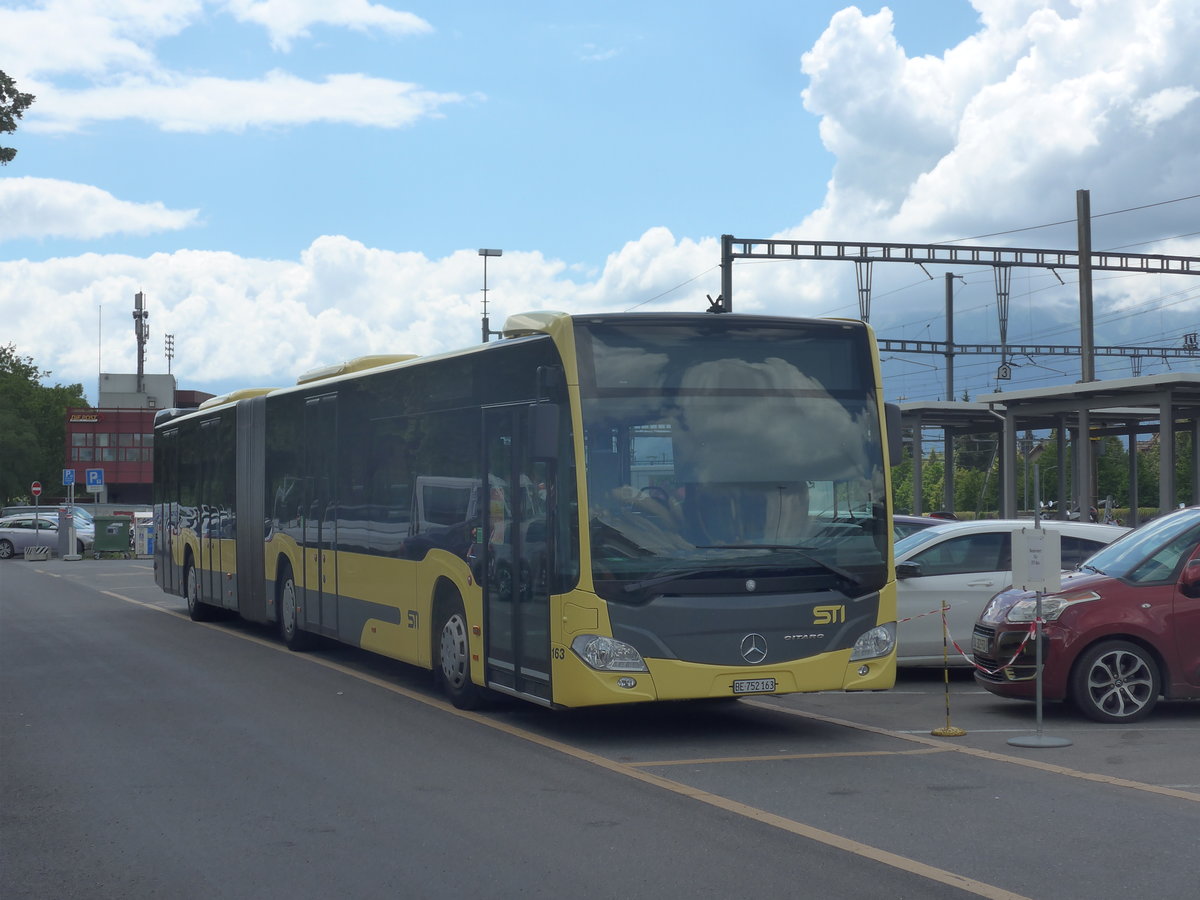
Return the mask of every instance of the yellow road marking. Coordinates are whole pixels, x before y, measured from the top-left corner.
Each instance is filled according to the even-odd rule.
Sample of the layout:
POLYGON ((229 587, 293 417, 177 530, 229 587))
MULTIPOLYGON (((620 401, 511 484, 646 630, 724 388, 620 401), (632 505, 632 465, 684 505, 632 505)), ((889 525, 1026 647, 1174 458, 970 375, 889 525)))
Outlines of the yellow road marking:
POLYGON ((743 701, 757 707, 813 720, 953 751, 980 758, 1003 762, 1098 783, 1106 784, 1200 803, 1200 793, 1159 786, 1131 780, 1073 769, 1051 763, 956 744, 917 734, 903 733, 810 712, 798 710, 756 701, 743 701))
POLYGON ((688 765, 702 765, 747 762, 763 762, 788 760, 846 758, 890 756, 919 755, 946 752, 955 748, 949 747, 928 747, 914 750, 882 751, 864 751, 793 754, 686 759, 676 760, 657 760, 638 762, 628 762, 624 764, 633 767, 650 767, 688 765))
MULTIPOLYGON (((422 704, 609 771, 861 857, 992 900, 1030 900, 1022 895, 942 869, 727 798, 641 770, 637 766, 671 764, 667 763, 642 763, 635 765, 618 762, 559 741, 541 736, 518 727, 471 711, 460 710, 443 700, 427 696, 374 676, 316 656, 291 654, 293 658, 322 666, 422 704)), ((232 631, 211 623, 194 623, 280 652, 291 653, 284 645, 255 636, 232 631)), ((100 591, 108 596, 184 619, 185 614, 109 591, 100 591)))

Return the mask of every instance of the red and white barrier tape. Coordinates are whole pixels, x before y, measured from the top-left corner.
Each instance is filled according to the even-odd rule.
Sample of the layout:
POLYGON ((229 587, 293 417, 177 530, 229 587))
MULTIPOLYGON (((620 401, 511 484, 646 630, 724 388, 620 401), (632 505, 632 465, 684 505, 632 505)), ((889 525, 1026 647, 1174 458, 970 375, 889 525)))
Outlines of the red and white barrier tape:
POLYGON ((1025 646, 1036 633, 1036 622, 1031 622, 1029 629, 1009 660, 994 669, 990 669, 977 663, 973 657, 965 652, 950 633, 944 611, 950 607, 942 607, 942 620, 944 633, 955 650, 976 669, 990 675, 995 675, 1012 665, 1021 654, 1025 646))
POLYGON ((942 614, 944 620, 944 608, 939 608, 930 611, 901 619, 898 619, 898 623, 902 623, 912 621, 931 615, 935 615, 942 614))

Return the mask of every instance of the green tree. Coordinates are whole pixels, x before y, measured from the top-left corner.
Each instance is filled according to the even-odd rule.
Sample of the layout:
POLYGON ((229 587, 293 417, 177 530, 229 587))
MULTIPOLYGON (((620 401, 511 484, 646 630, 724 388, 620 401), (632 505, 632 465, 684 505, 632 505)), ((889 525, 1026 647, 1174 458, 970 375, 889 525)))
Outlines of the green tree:
MULTIPOLYGON (((1 70, 0 72, 0 134, 7 134, 15 131, 17 121, 22 117, 24 112, 34 101, 34 95, 18 91, 15 82, 1 70)), ((10 148, 0 147, 0 165, 6 165, 15 157, 17 150, 10 148)))
POLYGON ((65 456, 65 420, 67 407, 87 407, 82 384, 45 386, 41 382, 52 373, 38 369, 31 357, 19 357, 13 344, 0 347, 0 498, 4 503, 28 501, 29 484, 37 479, 49 486, 59 484, 65 456))
POLYGON ((990 497, 995 495, 994 479, 989 478, 989 473, 982 469, 965 469, 956 467, 955 478, 955 511, 960 513, 965 512, 979 513, 983 510, 991 509, 993 505, 990 497))
POLYGON ((1129 454, 1123 442, 1117 437, 1109 436, 1100 439, 1095 445, 1097 449, 1096 464, 1097 492, 1097 503, 1102 504, 1107 497, 1111 496, 1116 506, 1127 506, 1129 498, 1129 454))
MULTIPOLYGON (((1161 449, 1157 439, 1138 453, 1138 478, 1139 506, 1157 508, 1160 500, 1160 484, 1159 473, 1161 449)), ((1175 504, 1191 502, 1192 490, 1192 443, 1189 435, 1183 431, 1175 433, 1175 504)))
POLYGON ((892 495, 894 512, 906 514, 911 513, 913 506, 913 465, 911 444, 906 441, 902 448, 900 460, 891 468, 892 495))
POLYGON ((945 468, 943 455, 934 451, 923 461, 922 470, 922 499, 924 512, 939 510, 944 507, 944 484, 945 468))

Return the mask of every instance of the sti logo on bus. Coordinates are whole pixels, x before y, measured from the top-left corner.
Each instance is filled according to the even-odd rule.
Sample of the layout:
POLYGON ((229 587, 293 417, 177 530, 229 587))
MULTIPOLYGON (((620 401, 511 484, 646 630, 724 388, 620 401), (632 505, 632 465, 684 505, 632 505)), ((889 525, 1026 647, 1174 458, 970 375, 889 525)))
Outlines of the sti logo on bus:
POLYGON ((818 606, 813 608, 814 620, 814 624, 819 625, 836 624, 834 623, 845 622, 845 615, 846 611, 844 605, 834 605, 830 606, 818 606))

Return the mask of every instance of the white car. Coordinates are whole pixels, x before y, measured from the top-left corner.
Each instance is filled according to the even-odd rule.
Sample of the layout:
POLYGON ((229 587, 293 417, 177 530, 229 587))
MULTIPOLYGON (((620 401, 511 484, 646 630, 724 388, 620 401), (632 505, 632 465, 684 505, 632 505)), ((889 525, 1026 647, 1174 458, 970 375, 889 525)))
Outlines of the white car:
MULTIPOLYGON (((895 542, 897 585, 898 642, 897 661, 900 666, 942 666, 944 658, 952 666, 972 664, 955 649, 954 643, 968 653, 975 621, 992 596, 1012 584, 1011 533, 1034 526, 1031 519, 956 521, 924 529, 895 542), (948 638, 944 644, 941 608, 944 603, 948 638)), ((1042 519, 1042 528, 1060 532, 1062 567, 1071 570, 1108 543, 1130 530, 1122 526, 1042 519)))

